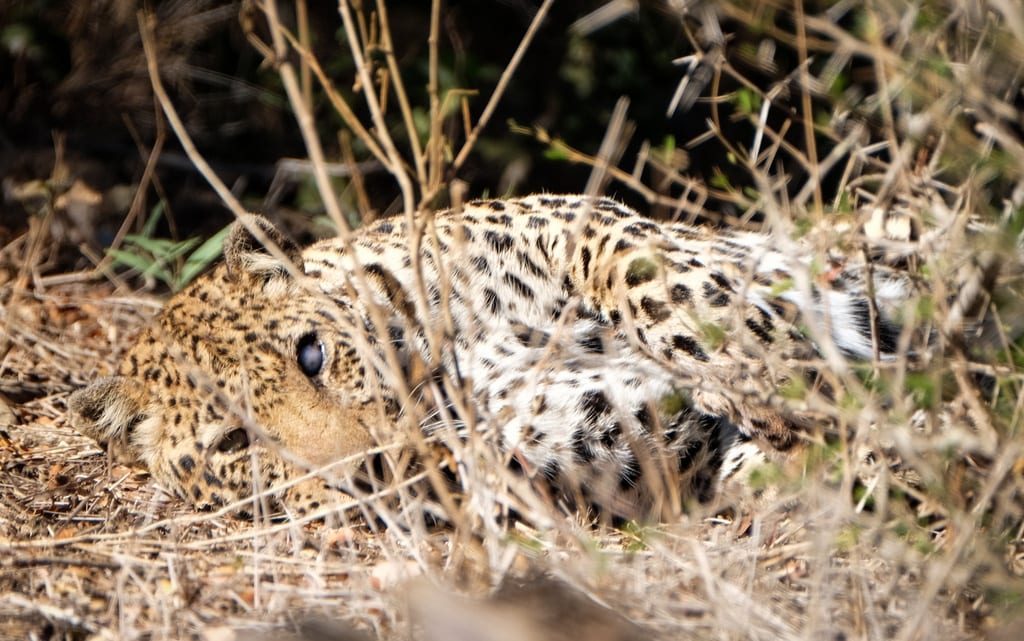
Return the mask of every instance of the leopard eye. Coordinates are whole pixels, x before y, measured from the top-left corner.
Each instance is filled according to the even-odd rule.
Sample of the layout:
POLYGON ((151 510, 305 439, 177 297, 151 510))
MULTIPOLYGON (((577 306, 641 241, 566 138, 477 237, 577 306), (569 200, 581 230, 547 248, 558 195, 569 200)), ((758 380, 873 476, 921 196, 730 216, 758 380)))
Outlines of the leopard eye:
POLYGON ((228 454, 238 452, 248 447, 250 443, 247 431, 241 428, 237 428, 229 432, 221 439, 216 448, 219 452, 228 454))
POLYGON ((323 343, 317 337, 315 333, 310 333, 303 336, 298 342, 296 354, 298 364, 303 373, 308 377, 313 377, 320 373, 323 367, 325 360, 325 355, 323 343))

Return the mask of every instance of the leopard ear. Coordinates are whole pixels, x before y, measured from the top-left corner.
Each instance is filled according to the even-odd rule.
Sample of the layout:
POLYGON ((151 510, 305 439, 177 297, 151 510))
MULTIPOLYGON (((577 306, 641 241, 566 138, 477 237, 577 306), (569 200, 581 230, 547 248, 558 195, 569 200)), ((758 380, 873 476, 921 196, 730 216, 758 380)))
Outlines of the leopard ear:
POLYGON ((261 216, 250 214, 239 219, 232 226, 225 239, 223 249, 228 269, 235 273, 246 271, 271 275, 287 273, 288 269, 276 255, 267 249, 268 243, 277 247, 291 263, 294 268, 301 271, 302 262, 300 249, 289 240, 268 220, 261 216))
POLYGON ((68 401, 70 420, 73 428, 80 433, 94 440, 106 449, 112 450, 118 457, 136 461, 138 457, 130 446, 132 431, 146 416, 140 399, 135 391, 137 387, 127 378, 115 376, 103 378, 72 394, 68 401))

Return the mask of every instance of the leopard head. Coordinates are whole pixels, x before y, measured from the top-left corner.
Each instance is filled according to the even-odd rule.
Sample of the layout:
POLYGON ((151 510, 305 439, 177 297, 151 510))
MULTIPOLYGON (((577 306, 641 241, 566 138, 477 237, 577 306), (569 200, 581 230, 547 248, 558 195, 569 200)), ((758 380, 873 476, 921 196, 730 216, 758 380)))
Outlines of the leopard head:
POLYGON ((236 223, 225 241, 224 263, 173 297, 124 357, 115 376, 103 378, 74 394, 69 401, 72 426, 122 458, 144 464, 158 482, 202 510, 243 502, 237 509, 247 513, 255 496, 267 504, 299 515, 318 509, 326 500, 337 500, 357 463, 326 467, 372 448, 371 424, 381 423, 385 409, 369 358, 372 349, 356 341, 358 317, 346 296, 335 296, 305 273, 301 252, 263 218, 251 216, 236 223), (308 471, 320 469, 320 476, 308 476, 308 471))

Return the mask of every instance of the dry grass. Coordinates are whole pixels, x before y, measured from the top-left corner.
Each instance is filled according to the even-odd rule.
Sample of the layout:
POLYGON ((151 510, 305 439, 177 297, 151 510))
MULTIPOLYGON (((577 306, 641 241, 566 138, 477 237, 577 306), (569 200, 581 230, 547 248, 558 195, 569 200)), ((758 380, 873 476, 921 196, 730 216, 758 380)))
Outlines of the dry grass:
MULTIPOLYGON (((956 331, 941 332, 935 358, 911 368, 909 358, 857 368, 828 362, 845 398, 817 408, 833 427, 812 437, 804 453, 752 480, 767 489, 759 499, 692 509, 669 523, 610 528, 563 517, 538 502, 521 509, 538 528, 511 526, 467 502, 441 529, 353 527, 329 518, 324 522, 248 523, 221 514, 199 515, 161 494, 136 470, 118 466, 70 429, 64 417, 66 394, 109 369, 157 307, 154 301, 84 279, 45 276, 50 227, 43 223, 2 249, 1 315, 0 447, 0 638, 231 639, 305 629, 308 638, 510 638, 864 639, 1016 639, 1024 590, 1024 439, 1021 428, 1024 389, 1012 336, 997 336, 998 353, 966 351, 956 331), (973 376, 982 371, 995 380, 995 395, 979 395, 973 376), (596 631, 576 626, 593 619, 602 622, 596 631)), ((648 147, 630 168, 617 162, 630 127, 623 103, 596 158, 587 156, 540 130, 531 130, 570 161, 593 164, 590 192, 604 193, 611 183, 635 190, 663 211, 685 216, 721 212, 729 225, 766 225, 789 234, 818 233, 822 248, 866 243, 858 231, 819 233, 821 219, 865 222, 876 209, 901 212, 921 228, 921 262, 903 261, 922 283, 920 323, 953 328, 959 292, 941 289, 972 277, 955 269, 987 250, 1009 266, 1003 314, 1017 313, 1018 246, 965 233, 969 216, 1011 235, 1019 226, 1024 160, 1017 112, 1024 34, 1012 8, 994 2, 944 6, 846 8, 860 19, 855 29, 839 29, 843 4, 826 10, 761 2, 708 4, 682 25, 696 53, 682 61, 681 109, 699 98, 715 104, 706 137, 689 145, 726 144, 754 189, 696 182, 680 172, 682 150, 648 147), (721 26, 738 22, 763 28, 764 39, 800 63, 784 83, 758 86, 722 54, 721 26), (869 94, 828 93, 851 60, 875 77, 869 94), (723 121, 747 119, 754 138, 730 141, 723 121), (833 195, 822 188, 825 175, 838 179, 833 195), (723 108, 753 98, 752 109, 723 108)), ((300 20, 298 36, 283 29, 273 3, 262 4, 272 42, 254 42, 277 66, 302 131, 329 216, 346 230, 308 107, 312 82, 327 94, 353 134, 398 183, 404 215, 418 222, 439 198, 458 204, 463 195, 451 180, 484 122, 462 121, 460 141, 443 138, 450 105, 464 96, 431 93, 429 135, 417 133, 391 50, 384 4, 374 13, 340 5, 371 123, 360 123, 311 55, 300 20), (407 140, 396 142, 385 119, 387 108, 399 111, 407 140)), ((360 180, 348 183, 365 219, 375 216, 360 180)), ((490 487, 511 503, 523 506, 522 491, 503 481, 490 487)), ((438 34, 436 15, 426 34, 436 79, 438 34)), ((160 101, 179 137, 187 140, 158 84, 160 101)), ((750 63, 766 70, 776 63, 766 47, 750 63)), ((423 505, 404 505, 407 517, 423 505)))

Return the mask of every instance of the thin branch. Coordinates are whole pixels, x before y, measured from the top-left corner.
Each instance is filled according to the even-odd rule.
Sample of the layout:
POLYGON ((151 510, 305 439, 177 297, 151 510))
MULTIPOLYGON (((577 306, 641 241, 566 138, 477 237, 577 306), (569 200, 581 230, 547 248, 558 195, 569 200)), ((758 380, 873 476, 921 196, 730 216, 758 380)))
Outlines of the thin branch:
POLYGON ((372 91, 373 83, 360 44, 355 25, 349 0, 341 0, 339 4, 339 12, 342 18, 346 35, 360 82, 363 87, 363 94, 380 143, 385 151, 388 160, 385 164, 398 183, 402 194, 404 211, 408 223, 412 229, 416 209, 415 190, 403 166, 403 160, 388 130, 379 101, 372 91))
POLYGON ((288 48, 278 16, 275 0, 268 0, 261 5, 267 18, 272 37, 278 70, 313 166, 315 180, 323 202, 330 218, 341 234, 351 230, 342 213, 329 176, 326 170, 326 161, 315 126, 311 109, 305 100, 293 67, 286 59, 288 48))
POLYGON ((137 15, 149 74, 155 95, 184 151, 196 168, 212 187, 226 207, 238 218, 244 218, 249 213, 232 192, 216 174, 195 146, 184 124, 178 115, 163 85, 153 42, 153 28, 155 23, 151 16, 141 10, 137 15))
POLYGON ((423 191, 427 181, 427 173, 424 161, 422 149, 402 77, 395 56, 386 3, 382 0, 378 0, 377 6, 381 32, 381 44, 388 66, 397 99, 407 133, 417 177, 423 191))
POLYGON ((429 167, 430 173, 428 183, 429 187, 425 189, 424 200, 431 200, 434 192, 439 189, 443 174, 443 166, 444 158, 442 153, 443 141, 441 126, 443 117, 439 104, 439 64, 438 55, 440 12, 441 0, 433 0, 431 9, 430 30, 428 38, 429 60, 429 74, 428 87, 430 122, 429 153, 429 167))
POLYGON ((452 164, 452 172, 456 174, 466 160, 480 133, 487 124, 529 46, 553 2, 553 0, 545 0, 535 15, 527 31, 510 61, 503 71, 498 83, 478 121, 452 164))
POLYGON ((796 29, 797 51, 799 64, 801 104, 805 142, 809 162, 805 168, 810 174, 808 182, 813 188, 814 206, 811 214, 813 220, 820 220, 823 210, 823 197, 820 182, 821 178, 815 134, 814 114, 811 99, 810 75, 808 67, 808 53, 803 0, 796 0, 794 4, 795 9, 794 16, 796 29))
POLYGON ((332 82, 323 70, 315 56, 294 37, 288 30, 284 28, 284 34, 291 46, 309 67, 320 83, 333 107, 352 131, 367 147, 370 153, 378 159, 382 164, 386 164, 388 160, 386 153, 381 148, 374 137, 362 124, 343 96, 339 93, 332 82))

